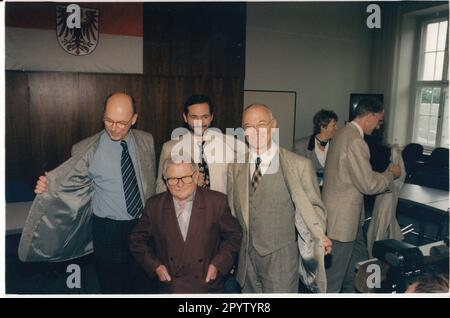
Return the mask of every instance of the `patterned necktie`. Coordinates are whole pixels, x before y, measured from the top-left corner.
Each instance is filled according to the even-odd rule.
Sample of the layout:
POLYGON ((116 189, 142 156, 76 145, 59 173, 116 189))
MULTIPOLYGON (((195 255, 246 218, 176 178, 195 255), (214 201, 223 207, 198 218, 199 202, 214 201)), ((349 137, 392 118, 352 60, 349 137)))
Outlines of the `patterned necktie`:
POLYGON ((183 240, 186 241, 187 232, 189 224, 187 217, 188 211, 188 202, 189 201, 186 200, 182 201, 175 201, 175 206, 176 214, 181 233, 182 233, 183 240))
POLYGON ((262 178, 262 174, 260 166, 261 162, 262 161, 260 157, 257 157, 255 171, 254 171, 251 183, 253 190, 256 191, 257 186, 260 181, 262 178))
POLYGON ((204 181, 203 188, 210 188, 210 181, 209 168, 207 163, 205 159, 204 151, 205 141, 202 142, 201 151, 201 162, 197 165, 199 166, 199 170, 204 176, 204 181))
POLYGON ((124 191, 127 210, 128 214, 134 218, 138 218, 142 214, 143 208, 140 193, 137 182, 135 171, 133 165, 128 149, 126 141, 123 140, 120 142, 123 149, 121 159, 121 167, 123 186, 124 191))

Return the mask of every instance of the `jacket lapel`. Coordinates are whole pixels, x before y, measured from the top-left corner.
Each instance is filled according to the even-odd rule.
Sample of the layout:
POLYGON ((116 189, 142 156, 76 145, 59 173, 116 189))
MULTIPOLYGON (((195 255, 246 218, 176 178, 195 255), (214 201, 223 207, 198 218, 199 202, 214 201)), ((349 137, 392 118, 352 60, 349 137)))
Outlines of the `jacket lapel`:
POLYGON ((248 230, 249 222, 249 188, 250 178, 249 174, 250 169, 250 165, 247 161, 246 163, 239 165, 236 178, 236 182, 235 182, 237 190, 234 195, 238 197, 239 203, 240 208, 241 206, 241 211, 244 222, 248 230))
MULTIPOLYGON (((173 237, 174 242, 171 244, 175 250, 176 259, 180 259, 178 256, 182 255, 183 251, 184 241, 179 227, 177 218, 176 217, 176 213, 175 208, 171 194, 167 191, 165 194, 163 207, 164 211, 164 215, 166 215, 168 221, 166 225, 166 229, 167 233, 173 237)), ((178 267, 180 264, 175 265, 178 267)))
MULTIPOLYGON (((146 144, 142 142, 142 140, 138 135, 133 133, 133 130, 129 130, 132 135, 136 144, 137 162, 138 167, 140 175, 140 176, 144 176, 146 175, 143 167, 147 166, 147 159, 144 154, 143 151, 147 149, 147 145, 146 144)), ((145 178, 140 178, 142 187, 142 190, 144 194, 144 197, 149 197, 146 195, 148 191, 148 184, 147 180, 142 180, 145 178)))

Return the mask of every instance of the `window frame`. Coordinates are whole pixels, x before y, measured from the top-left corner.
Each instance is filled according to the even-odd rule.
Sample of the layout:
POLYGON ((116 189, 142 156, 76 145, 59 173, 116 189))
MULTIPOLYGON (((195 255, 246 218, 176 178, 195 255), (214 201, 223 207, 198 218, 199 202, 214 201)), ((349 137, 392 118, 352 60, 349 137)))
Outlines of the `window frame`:
POLYGON ((437 122, 436 137, 434 147, 427 144, 422 144, 426 152, 431 152, 433 149, 441 146, 441 141, 443 130, 445 103, 448 98, 449 76, 448 68, 449 64, 449 27, 450 25, 448 11, 441 11, 429 15, 423 16, 417 19, 414 55, 413 59, 415 67, 412 73, 412 90, 411 95, 412 105, 411 103, 412 110, 410 120, 411 123, 408 135, 408 139, 412 142, 418 143, 418 141, 414 140, 415 134, 415 130, 418 124, 418 113, 420 110, 420 98, 421 90, 426 87, 435 88, 440 88, 440 98, 437 122), (427 25, 434 22, 438 22, 448 20, 447 27, 447 31, 446 42, 444 52, 444 58, 442 78, 441 80, 419 80, 418 78, 424 63, 422 59, 422 55, 425 50, 424 46, 426 45, 425 34, 427 25))

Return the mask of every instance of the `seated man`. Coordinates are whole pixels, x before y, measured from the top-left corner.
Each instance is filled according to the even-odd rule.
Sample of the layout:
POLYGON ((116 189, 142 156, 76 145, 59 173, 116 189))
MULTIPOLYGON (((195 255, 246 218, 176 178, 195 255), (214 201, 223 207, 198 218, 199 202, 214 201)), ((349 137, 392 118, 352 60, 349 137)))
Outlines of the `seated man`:
POLYGON ((130 235, 130 250, 139 263, 143 266, 148 275, 152 276, 156 274, 160 282, 160 292, 167 293, 220 293, 224 291, 224 277, 230 270, 235 261, 242 237, 241 229, 238 222, 231 214, 226 195, 212 190, 198 187, 198 181, 199 173, 195 164, 187 163, 176 163, 169 159, 164 162, 163 169, 163 174, 168 190, 149 199, 142 217, 130 235), (153 247, 149 246, 150 239, 154 242, 153 247))

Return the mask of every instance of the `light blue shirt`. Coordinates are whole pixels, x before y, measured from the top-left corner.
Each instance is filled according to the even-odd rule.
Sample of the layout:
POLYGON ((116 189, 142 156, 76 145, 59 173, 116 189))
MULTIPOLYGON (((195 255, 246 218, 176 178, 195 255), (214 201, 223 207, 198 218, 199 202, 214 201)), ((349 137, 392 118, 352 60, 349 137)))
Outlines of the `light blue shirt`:
MULTIPOLYGON (((117 220, 129 220, 133 219, 127 212, 122 178, 121 165, 122 146, 119 141, 113 141, 105 130, 100 138, 98 147, 91 162, 89 169, 89 174, 93 181, 94 193, 92 201, 93 209, 93 213, 99 217, 117 220)), ((139 164, 137 158, 135 142, 131 130, 124 140, 127 142, 129 153, 131 157, 136 175, 142 201, 144 207, 144 199, 139 169, 139 164)))

